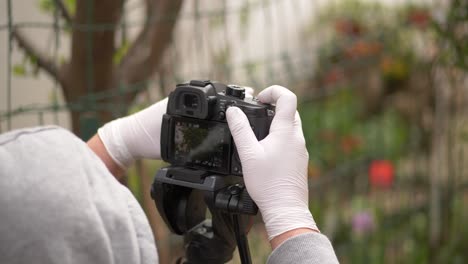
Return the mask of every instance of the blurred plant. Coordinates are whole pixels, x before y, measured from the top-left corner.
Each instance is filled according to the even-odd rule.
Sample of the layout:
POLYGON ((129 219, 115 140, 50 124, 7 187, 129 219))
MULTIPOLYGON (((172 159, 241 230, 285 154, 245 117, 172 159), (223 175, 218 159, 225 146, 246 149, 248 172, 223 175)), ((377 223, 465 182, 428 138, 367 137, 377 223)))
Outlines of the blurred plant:
MULTIPOLYGON (((430 6, 408 4, 396 5, 386 5, 374 2, 353 0, 334 2, 325 6, 318 15, 318 20, 305 32, 306 40, 314 41, 318 48, 317 70, 312 73, 313 78, 306 86, 306 96, 300 109, 307 146, 310 152, 311 210, 319 225, 332 240, 341 263, 468 263, 468 234, 462 223, 468 222, 468 215, 462 204, 467 204, 467 184, 450 186, 451 182, 441 182, 440 196, 432 196, 427 171, 419 172, 417 163, 409 157, 415 154, 421 160, 427 159, 432 149, 432 132, 436 101, 433 83, 435 67, 444 67, 447 72, 466 72, 466 60, 468 52, 468 33, 466 29, 468 18, 468 1, 450 0, 438 6, 437 10, 430 6), (433 203, 440 204, 443 221, 442 237, 436 247, 432 244, 429 230, 433 220, 431 208, 433 203), (413 175, 402 175, 400 165, 410 163, 413 175)), ((453 92, 461 98, 450 98, 448 103, 464 102, 460 93, 453 92)), ((447 121, 447 130, 453 129, 451 121, 447 121)), ((451 85, 447 89, 464 88, 451 85)))
POLYGON ((408 12, 407 21, 409 24, 418 27, 422 29, 426 29, 430 24, 432 19, 430 14, 428 10, 427 9, 419 8, 414 8, 408 12))
MULTIPOLYGON (((436 42, 433 31, 429 30, 433 19, 428 7, 424 6, 404 5, 386 5, 374 2, 355 0, 350 0, 326 5, 306 32, 314 32, 313 36, 320 34, 324 35, 319 41, 317 68, 310 83, 308 83, 307 96, 314 97, 335 93, 337 90, 350 88, 355 90, 360 99, 361 108, 359 110, 360 117, 367 118, 380 114, 388 110, 394 110, 409 124, 419 129, 422 136, 419 143, 420 147, 426 149, 429 141, 432 126, 433 104, 434 96, 430 82, 431 63, 434 59, 433 48, 436 42), (408 100, 418 95, 419 100, 408 100)), ((315 37, 309 41, 318 41, 315 37)))
POLYGON ((331 96, 319 101, 305 101, 298 107, 301 115, 305 137, 310 154, 310 161, 309 172, 313 175, 318 172, 326 172, 349 160, 366 159, 381 157, 388 159, 396 159, 401 156, 407 145, 409 128, 398 114, 390 110, 381 115, 365 120, 360 119, 360 99, 353 90, 344 89, 331 96))
POLYGON ((436 18, 432 24, 439 38, 439 42, 441 59, 444 63, 457 67, 464 71, 468 70, 468 32, 467 28, 468 14, 468 1, 464 0, 450 0, 448 6, 446 13, 436 18))
POLYGON ((355 213, 352 218, 352 224, 351 222, 352 230, 353 234, 358 237, 361 237, 370 234, 374 229, 375 228, 374 223, 374 218, 372 214, 370 212, 366 211, 361 211, 356 213, 355 213))

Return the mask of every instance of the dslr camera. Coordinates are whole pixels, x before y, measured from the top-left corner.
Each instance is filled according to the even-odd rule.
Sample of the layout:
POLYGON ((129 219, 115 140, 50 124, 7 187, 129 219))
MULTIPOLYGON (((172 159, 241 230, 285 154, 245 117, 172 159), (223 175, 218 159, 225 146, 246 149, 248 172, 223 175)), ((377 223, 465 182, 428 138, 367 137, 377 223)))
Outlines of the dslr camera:
POLYGON ((224 175, 231 175, 242 176, 242 169, 240 160, 226 120, 226 111, 228 107, 233 106, 239 107, 246 115, 253 130, 258 140, 265 138, 269 132, 270 125, 274 115, 274 106, 262 103, 253 98, 245 98, 245 88, 237 85, 228 85, 211 81, 192 80, 186 83, 178 84, 175 89, 169 96, 167 112, 163 117, 161 132, 161 153, 163 160, 174 166, 192 169, 224 175))
POLYGON ((242 263, 251 263, 247 237, 248 216, 257 214, 258 208, 247 192, 242 180, 242 166, 226 120, 226 110, 231 106, 239 107, 245 114, 258 140, 265 138, 268 134, 275 111, 274 106, 260 103, 255 98, 245 98, 245 88, 234 85, 230 85, 209 81, 192 80, 186 83, 178 84, 173 92, 169 95, 167 111, 163 118, 161 130, 161 157, 172 165, 159 169, 156 174, 151 189, 151 195, 161 216, 172 232, 184 236, 185 262, 177 263, 225 263, 231 259, 237 242, 242 263), (212 219, 206 219, 208 208, 212 219))

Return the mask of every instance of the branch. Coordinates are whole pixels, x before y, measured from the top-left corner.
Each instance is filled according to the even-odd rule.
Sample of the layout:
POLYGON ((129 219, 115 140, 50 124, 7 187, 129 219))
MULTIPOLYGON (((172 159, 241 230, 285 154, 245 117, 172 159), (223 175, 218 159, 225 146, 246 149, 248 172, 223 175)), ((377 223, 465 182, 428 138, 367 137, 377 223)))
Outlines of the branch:
POLYGON ((126 85, 130 85, 143 82, 150 78, 162 61, 164 53, 166 49, 172 41, 172 34, 179 14, 181 9, 183 0, 146 0, 147 10, 147 15, 150 15, 145 25, 131 46, 118 67, 116 74, 116 80, 117 84, 122 83, 126 85))
POLYGON ((62 0, 54 0, 54 2, 56 6, 62 15, 62 16, 66 21, 68 24, 72 24, 73 20, 73 19, 70 13, 65 5, 62 0))
POLYGON ((64 84, 61 71, 59 69, 52 59, 48 57, 45 53, 42 52, 36 47, 33 44, 29 39, 25 37, 23 33, 16 28, 14 28, 11 33, 13 38, 16 40, 20 48, 24 50, 26 54, 27 54, 35 59, 39 67, 44 70, 62 85, 64 84))

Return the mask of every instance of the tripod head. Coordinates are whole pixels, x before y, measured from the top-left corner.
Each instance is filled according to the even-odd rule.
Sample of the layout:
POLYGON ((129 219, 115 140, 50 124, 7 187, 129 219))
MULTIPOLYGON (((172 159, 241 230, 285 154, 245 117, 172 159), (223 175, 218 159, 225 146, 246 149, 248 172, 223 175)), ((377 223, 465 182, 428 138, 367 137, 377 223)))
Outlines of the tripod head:
POLYGON ((184 240, 186 251, 186 263, 225 263, 231 259, 237 242, 242 263, 250 263, 250 255, 246 235, 247 216, 256 214, 259 210, 246 191, 241 177, 233 176, 217 175, 209 172, 180 167, 166 167, 157 172, 151 190, 151 196, 155 201, 157 208, 165 222, 173 233, 184 236, 184 240), (210 212, 212 217, 210 222, 206 217, 207 208, 210 212))

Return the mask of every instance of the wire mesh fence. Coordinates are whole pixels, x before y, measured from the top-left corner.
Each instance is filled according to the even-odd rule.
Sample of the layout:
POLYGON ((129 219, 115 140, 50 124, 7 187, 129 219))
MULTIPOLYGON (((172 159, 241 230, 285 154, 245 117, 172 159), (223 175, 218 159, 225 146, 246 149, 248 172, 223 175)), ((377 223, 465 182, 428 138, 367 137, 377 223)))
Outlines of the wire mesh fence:
MULTIPOLYGON (((290 88, 298 95, 303 126, 309 152, 310 208, 321 229, 332 241, 342 263, 438 263, 442 262, 463 263, 467 261, 468 233, 462 228, 468 217, 463 205, 467 200, 466 151, 468 129, 465 116, 468 81, 467 76, 467 4, 463 1, 295 1, 269 0, 220 1, 205 0, 181 1, 84 1, 64 0, 18 1, 2 0, 0 6, 3 14, 0 20, 1 61, 0 66, 0 133, 20 127, 55 123, 69 128, 84 139, 89 138, 104 122, 138 110, 164 97, 180 82, 191 79, 208 79, 254 87, 258 91, 271 84, 279 84, 290 88)), ((149 171, 161 165, 140 163, 129 175, 129 184, 148 212, 155 214, 153 206, 143 194, 148 187, 149 171)), ((252 253, 257 262, 265 261, 269 247, 261 230, 253 234, 256 243, 252 253)), ((163 244, 172 238, 157 234, 162 249, 171 250, 163 244)))

